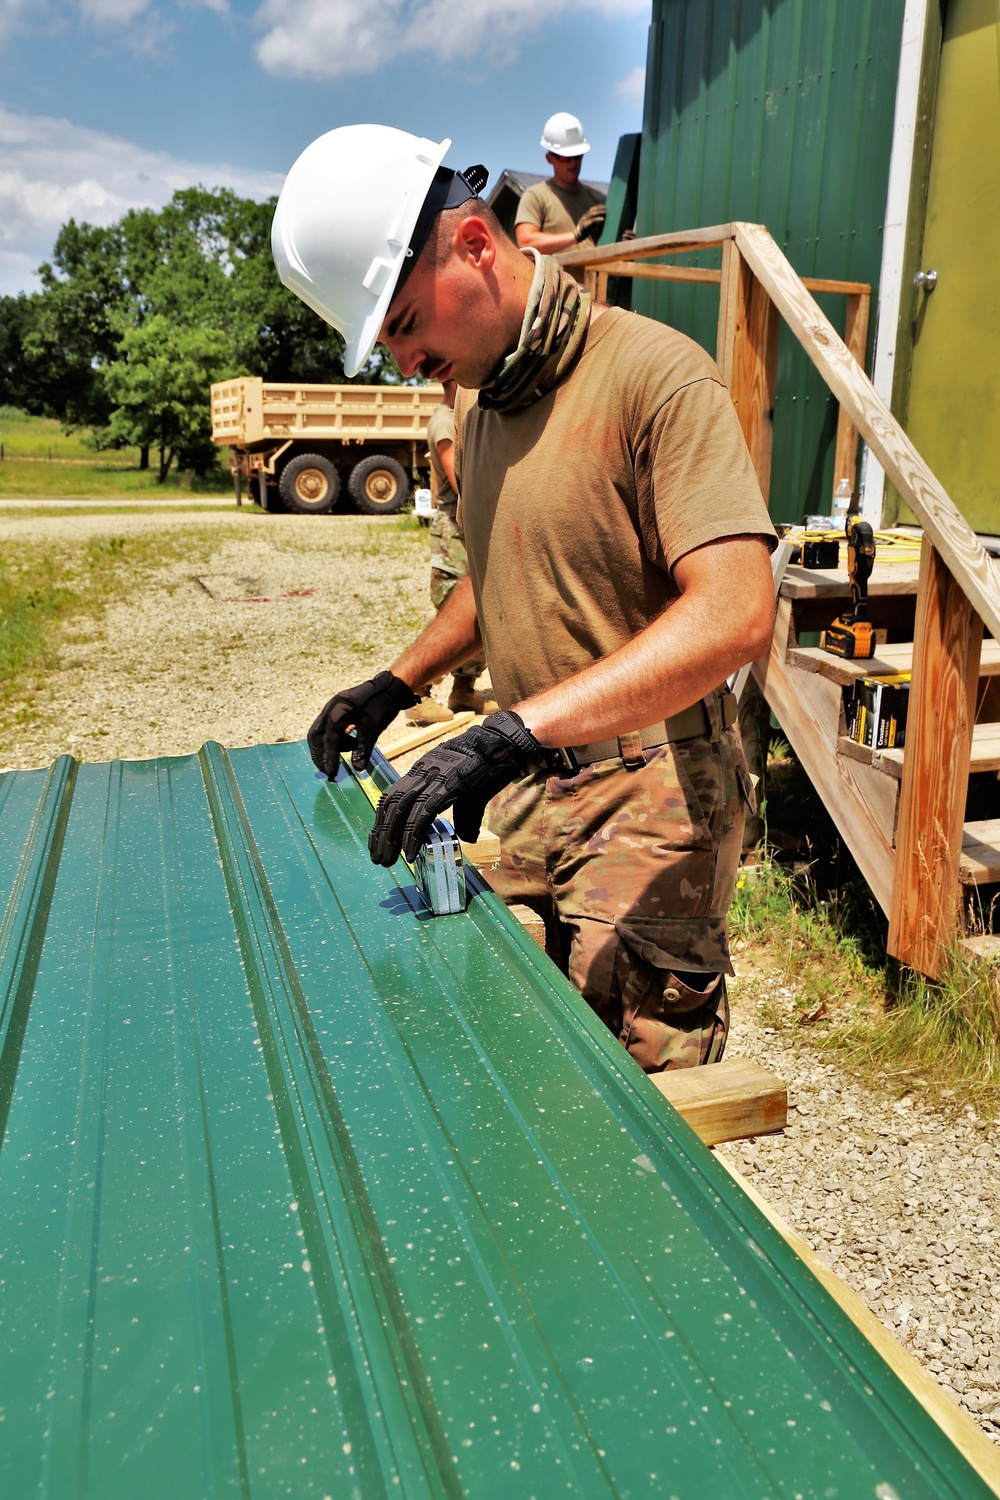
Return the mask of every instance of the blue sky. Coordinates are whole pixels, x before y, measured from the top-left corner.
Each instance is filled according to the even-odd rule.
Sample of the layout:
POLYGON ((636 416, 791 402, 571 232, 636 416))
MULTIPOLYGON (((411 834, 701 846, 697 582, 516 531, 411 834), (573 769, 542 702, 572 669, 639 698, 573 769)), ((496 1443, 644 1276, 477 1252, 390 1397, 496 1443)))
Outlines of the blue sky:
POLYGON ((287 166, 312 138, 335 125, 372 120, 455 142, 447 161, 458 168, 482 160, 494 176, 505 167, 545 171, 539 138, 545 117, 564 108, 580 116, 593 146, 583 175, 608 179, 619 135, 641 127, 642 94, 650 0, 249 0, 0 0, 0 293, 32 289, 59 225, 69 217, 110 223, 132 205, 160 205, 177 186, 227 184, 255 198, 277 191, 287 166))

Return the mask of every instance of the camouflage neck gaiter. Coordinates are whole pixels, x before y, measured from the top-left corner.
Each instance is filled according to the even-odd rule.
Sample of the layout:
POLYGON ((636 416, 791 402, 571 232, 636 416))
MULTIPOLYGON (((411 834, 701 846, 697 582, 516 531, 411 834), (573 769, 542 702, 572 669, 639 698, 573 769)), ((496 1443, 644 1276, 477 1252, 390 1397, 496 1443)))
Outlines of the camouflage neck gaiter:
POLYGON ((568 374, 584 345, 592 297, 552 258, 531 249, 536 265, 518 346, 504 361, 490 383, 480 390, 478 400, 480 407, 506 413, 522 410, 549 392, 568 374))

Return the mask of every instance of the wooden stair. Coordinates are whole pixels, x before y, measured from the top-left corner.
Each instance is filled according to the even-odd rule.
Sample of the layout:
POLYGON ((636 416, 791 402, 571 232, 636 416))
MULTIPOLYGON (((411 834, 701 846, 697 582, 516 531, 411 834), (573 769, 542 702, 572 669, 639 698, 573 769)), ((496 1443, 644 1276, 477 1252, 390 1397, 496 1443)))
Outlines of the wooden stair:
MULTIPOLYGON (((847 735, 847 707, 853 685, 864 676, 913 671, 918 569, 914 563, 881 562, 878 555, 869 595, 873 623, 893 635, 910 633, 911 638, 880 644, 875 657, 862 661, 844 660, 819 647, 799 645, 799 635, 822 627, 846 606, 850 596, 846 569, 814 571, 797 566, 787 567, 779 594, 776 628, 768 661, 755 664, 754 673, 786 736, 805 767, 885 912, 891 912, 906 748, 874 749, 854 743, 847 735)), ((967 776, 1000 773, 1000 713, 1000 696, 989 684, 1000 676, 1000 641, 984 640, 978 664, 975 700, 981 717, 971 726, 967 776)), ((984 797, 995 815, 964 820, 956 879, 969 895, 976 887, 1000 883, 1000 781, 984 797)), ((1000 948, 1000 937, 966 934, 967 946, 981 956, 1000 948)), ((958 903, 967 914, 973 902, 958 903)), ((977 802, 985 800, 980 786, 977 802)))

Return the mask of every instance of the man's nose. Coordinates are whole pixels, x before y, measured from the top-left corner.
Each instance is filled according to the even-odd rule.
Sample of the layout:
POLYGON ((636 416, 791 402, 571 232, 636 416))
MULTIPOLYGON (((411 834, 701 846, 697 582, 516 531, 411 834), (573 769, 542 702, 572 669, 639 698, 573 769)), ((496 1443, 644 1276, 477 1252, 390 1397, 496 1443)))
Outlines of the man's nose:
POLYGON ((388 341, 388 346, 402 375, 408 378, 417 372, 426 357, 425 352, 414 346, 409 346, 397 341, 388 341))

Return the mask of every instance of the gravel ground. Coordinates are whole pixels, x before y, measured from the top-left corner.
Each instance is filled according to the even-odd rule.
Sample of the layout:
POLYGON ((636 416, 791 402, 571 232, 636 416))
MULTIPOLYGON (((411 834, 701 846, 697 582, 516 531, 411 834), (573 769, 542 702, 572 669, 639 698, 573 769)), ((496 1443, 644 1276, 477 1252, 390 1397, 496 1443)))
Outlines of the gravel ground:
POLYGON ((392 661, 430 615, 426 531, 401 530, 395 518, 243 516, 233 511, 212 518, 160 514, 34 518, 5 515, 0 520, 0 538, 5 546, 20 539, 76 547, 95 537, 125 537, 144 532, 183 529, 186 555, 165 565, 145 587, 109 607, 100 625, 74 621, 67 632, 57 667, 0 733, 0 767, 38 768, 67 750, 86 762, 192 753, 210 738, 230 746, 301 739, 319 708, 338 688, 363 679, 392 661))
MULTIPOLYGON (((401 530, 393 520, 334 518, 148 515, 23 518, 9 513, 0 518, 0 537, 76 546, 93 536, 126 536, 140 529, 185 526, 185 557, 166 564, 149 584, 109 609, 100 627, 74 628, 65 641, 59 663, 0 735, 0 767, 41 767, 66 750, 87 761, 191 753, 210 737, 232 746, 302 737, 317 709, 336 688, 369 675, 394 657, 427 617, 427 532, 401 530)), ((917 1097, 892 1098, 888 1089, 859 1082, 829 1053, 816 1052, 796 1029, 763 1028, 756 1017, 761 987, 775 989, 765 958, 755 955, 733 987, 734 1023, 731 1051, 752 1057, 788 1080, 791 1118, 785 1133, 723 1148, 730 1159, 961 1404, 1000 1442, 1000 1260, 997 1253, 1000 1156, 996 1129, 966 1109, 934 1110, 917 1097)), ((406 732, 400 719, 386 739, 406 732)))
POLYGON ((1000 1443, 1000 1152, 996 1127, 961 1105, 936 1110, 912 1095, 896 1098, 851 1076, 832 1052, 819 1052, 792 1031, 761 1026, 756 1014, 762 989, 792 1012, 794 998, 753 961, 744 965, 736 954, 737 968, 746 967, 748 979, 736 983, 730 1052, 750 1057, 779 1074, 789 1085, 789 1124, 784 1132, 718 1148, 786 1220, 996 1442, 1000 1443))

